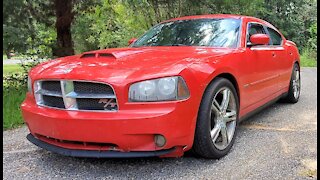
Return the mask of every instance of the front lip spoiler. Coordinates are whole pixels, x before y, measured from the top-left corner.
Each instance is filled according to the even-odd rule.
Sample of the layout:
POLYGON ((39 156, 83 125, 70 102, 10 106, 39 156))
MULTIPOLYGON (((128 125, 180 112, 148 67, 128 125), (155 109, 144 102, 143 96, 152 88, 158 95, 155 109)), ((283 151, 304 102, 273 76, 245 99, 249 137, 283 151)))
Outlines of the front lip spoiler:
POLYGON ((175 147, 171 148, 172 149, 153 151, 135 151, 129 152, 109 151, 88 150, 84 150, 68 149, 64 148, 47 143, 36 138, 31 134, 28 134, 26 137, 28 140, 39 147, 55 153, 67 156, 77 157, 98 158, 120 158, 147 157, 151 157, 160 156, 171 153, 175 150, 175 147))

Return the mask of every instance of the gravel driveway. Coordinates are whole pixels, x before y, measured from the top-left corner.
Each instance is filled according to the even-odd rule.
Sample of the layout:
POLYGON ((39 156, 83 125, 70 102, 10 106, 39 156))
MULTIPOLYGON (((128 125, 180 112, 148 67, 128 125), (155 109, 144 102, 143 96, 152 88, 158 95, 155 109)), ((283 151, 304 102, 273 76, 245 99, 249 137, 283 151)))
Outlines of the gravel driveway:
POLYGON ((157 158, 137 159, 89 159, 66 157, 51 153, 36 147, 27 141, 25 137, 28 133, 26 127, 3 132, 3 174, 4 179, 108 179, 309 179, 316 178, 317 150, 317 68, 304 68, 301 70, 302 86, 302 92, 300 100, 297 104, 289 104, 277 103, 267 108, 262 112, 256 115, 240 124, 236 141, 230 153, 220 160, 210 160, 200 159, 190 156, 186 156, 182 158, 162 159, 157 158))
MULTIPOLYGON (((12 65, 24 63, 33 62, 33 60, 31 59, 9 59, 11 60, 5 59, 7 60, 3 60, 3 65, 12 65)), ((45 59, 41 59, 38 61, 45 61, 45 59)))
POLYGON ((3 60, 3 65, 8 65, 21 64, 22 62, 26 63, 27 62, 32 62, 32 60, 28 60, 24 59, 23 60, 15 59, 12 59, 8 60, 3 60))

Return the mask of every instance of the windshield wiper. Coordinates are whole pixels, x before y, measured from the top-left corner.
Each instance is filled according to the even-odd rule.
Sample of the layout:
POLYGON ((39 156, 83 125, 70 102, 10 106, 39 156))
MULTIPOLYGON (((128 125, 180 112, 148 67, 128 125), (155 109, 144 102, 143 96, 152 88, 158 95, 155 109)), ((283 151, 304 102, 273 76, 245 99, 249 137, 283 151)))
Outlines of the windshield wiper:
POLYGON ((172 46, 186 46, 188 45, 182 44, 172 44, 172 46))
POLYGON ((163 45, 160 46, 187 46, 189 45, 181 44, 165 44, 163 45))

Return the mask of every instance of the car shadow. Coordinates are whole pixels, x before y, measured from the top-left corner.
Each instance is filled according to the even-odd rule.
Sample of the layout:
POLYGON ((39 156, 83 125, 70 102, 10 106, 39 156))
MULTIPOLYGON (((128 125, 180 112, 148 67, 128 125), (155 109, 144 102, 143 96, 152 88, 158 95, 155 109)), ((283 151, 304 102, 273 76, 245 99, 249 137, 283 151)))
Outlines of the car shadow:
POLYGON ((274 111, 277 110, 285 109, 287 106, 291 106, 293 104, 289 104, 281 101, 277 101, 277 102, 270 105, 261 110, 249 117, 249 118, 242 121, 241 121, 239 125, 240 127, 244 125, 250 124, 263 123, 265 119, 265 117, 269 116, 275 113, 274 111))

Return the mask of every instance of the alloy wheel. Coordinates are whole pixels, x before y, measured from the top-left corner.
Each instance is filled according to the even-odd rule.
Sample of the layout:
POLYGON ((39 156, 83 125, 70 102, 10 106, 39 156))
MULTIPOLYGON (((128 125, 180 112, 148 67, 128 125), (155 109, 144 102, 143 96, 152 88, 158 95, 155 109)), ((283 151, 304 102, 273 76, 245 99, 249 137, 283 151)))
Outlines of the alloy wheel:
POLYGON ((293 93, 295 99, 299 99, 298 98, 300 94, 300 73, 298 68, 295 69, 294 77, 292 81, 293 93))
POLYGON ((230 89, 226 87, 224 87, 219 90, 215 95, 212 102, 211 111, 211 130, 210 132, 211 138, 215 147, 220 150, 224 150, 230 143, 233 137, 235 130, 236 127, 237 111, 236 101, 234 95, 230 89))

